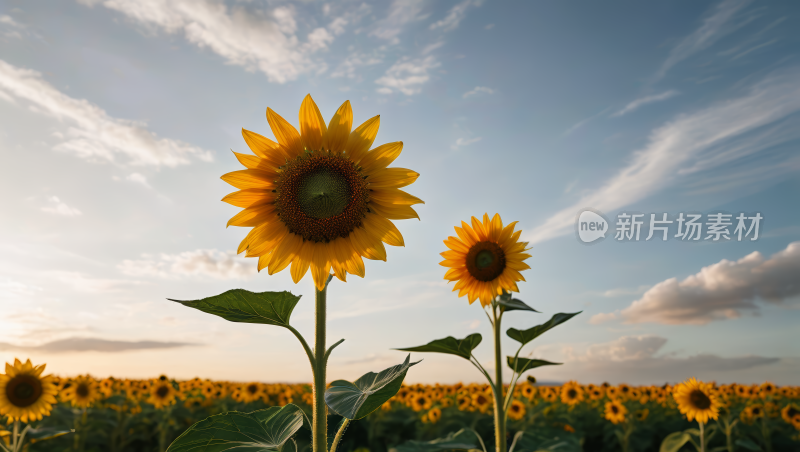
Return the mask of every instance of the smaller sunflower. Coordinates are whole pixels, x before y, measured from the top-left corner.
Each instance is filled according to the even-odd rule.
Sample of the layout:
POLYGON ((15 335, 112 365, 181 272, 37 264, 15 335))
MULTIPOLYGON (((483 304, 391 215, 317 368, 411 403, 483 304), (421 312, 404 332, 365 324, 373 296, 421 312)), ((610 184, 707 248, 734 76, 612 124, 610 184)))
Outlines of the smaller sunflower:
POLYGON ((754 404, 748 406, 741 412, 740 417, 741 420, 748 424, 752 423, 756 419, 760 418, 764 416, 764 407, 760 404, 754 404))
POLYGON ((605 403, 605 411, 604 415, 605 419, 615 424, 625 422, 628 409, 618 400, 612 400, 605 403))
POLYGON ((513 400, 508 410, 508 417, 514 420, 520 420, 525 416, 526 412, 526 407, 521 401, 517 400, 513 400))
POLYGON ((428 421, 433 424, 437 423, 441 418, 441 410, 438 408, 433 408, 427 413, 428 421))
POLYGON ((457 398, 457 405, 459 410, 462 411, 468 411, 472 403, 472 399, 470 396, 466 395, 459 395, 457 398))
POLYGON ((791 424, 794 417, 800 414, 800 409, 794 404, 787 404, 781 411, 781 416, 786 422, 791 424))
POLYGON ((264 388, 262 384, 257 382, 252 382, 242 386, 239 397, 242 402, 249 403, 259 399, 264 391, 264 388))
POLYGON ((592 400, 599 400, 603 398, 605 394, 603 387, 593 387, 589 392, 589 398, 592 400))
POLYGON ((571 381, 566 383, 562 386, 560 396, 562 403, 570 405, 575 405, 580 402, 584 400, 584 392, 582 388, 576 381, 571 381))
POLYGON ((432 401, 430 397, 423 393, 416 393, 416 392, 411 395, 409 399, 410 405, 413 410, 417 412, 430 409, 432 404, 432 401))
POLYGON ((645 408, 644 409, 636 411, 635 415, 637 419, 637 420, 642 421, 642 422, 646 420, 649 414, 649 409, 645 408))
POLYGON ((529 400, 531 400, 535 397, 536 393, 536 387, 529 385, 525 384, 521 389, 521 395, 529 400))
POLYGON ((75 407, 86 408, 90 406, 96 401, 100 399, 101 395, 97 382, 91 377, 87 375, 77 377, 72 381, 70 386, 63 389, 60 395, 62 400, 70 402, 75 407))
POLYGON ((697 420, 698 422, 703 424, 707 423, 709 419, 717 419, 719 415, 719 409, 721 404, 710 385, 699 381, 693 377, 675 387, 673 396, 678 405, 679 411, 686 416, 689 421, 697 420))
POLYGON ((50 414, 53 405, 57 402, 55 397, 58 391, 52 380, 51 376, 41 376, 45 368, 45 363, 34 367, 29 359, 23 364, 19 359, 15 359, 14 365, 6 363, 5 374, 0 374, 0 415, 6 415, 9 421, 21 421, 27 423, 35 420, 39 420, 50 414))
POLYGON ((759 388, 759 396, 763 399, 776 395, 777 391, 777 387, 773 383, 769 382, 764 382, 759 388))
POLYGON ((170 381, 166 379, 163 380, 159 379, 155 381, 154 385, 150 390, 150 395, 147 400, 147 402, 153 405, 157 409, 162 409, 174 403, 177 397, 177 392, 170 381))
POLYGON ((481 393, 476 393, 472 395, 472 407, 478 411, 482 413, 487 412, 489 408, 492 404, 492 399, 487 394, 481 393))
POLYGON ((792 419, 792 424, 796 430, 800 430, 800 414, 796 414, 792 419))

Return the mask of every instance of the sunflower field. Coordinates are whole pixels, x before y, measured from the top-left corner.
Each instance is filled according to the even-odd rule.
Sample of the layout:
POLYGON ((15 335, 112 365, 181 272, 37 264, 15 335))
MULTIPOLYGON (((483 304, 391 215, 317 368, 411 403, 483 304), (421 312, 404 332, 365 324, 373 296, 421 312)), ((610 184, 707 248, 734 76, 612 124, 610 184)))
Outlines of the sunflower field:
MULTIPOLYGON (((50 409, 34 404, 20 408, 14 415, 38 422, 24 451, 45 451, 104 452, 163 451, 180 434, 199 420, 228 411, 248 412, 293 403, 309 414, 314 399, 310 384, 210 381, 198 378, 178 382, 163 375, 150 381, 82 376, 74 378, 40 377, 39 390, 55 395, 50 409)), ((550 445, 541 450, 566 451, 658 451, 669 433, 692 427, 678 397, 678 386, 582 385, 572 381, 560 386, 545 386, 525 381, 515 387, 509 414, 508 443, 518 443, 515 450, 536 450, 524 448, 524 440, 529 434, 545 438, 550 445), (516 435, 524 429, 526 436, 516 435)), ((366 452, 447 450, 447 444, 437 448, 435 438, 450 438, 461 429, 470 428, 484 439, 486 451, 493 447, 492 391, 488 384, 421 385, 403 385, 397 394, 360 422, 353 423, 342 436, 339 450, 366 452)), ((800 387, 778 387, 768 382, 760 385, 707 384, 707 393, 719 407, 717 419, 706 424, 707 450, 754 451, 800 451, 800 387)), ((12 372, 1 380, 0 413, 9 413, 8 407, 22 405, 7 396, 14 393, 12 372)), ((305 424, 296 436, 298 452, 310 448, 311 427, 305 424)), ((343 421, 338 415, 328 415, 328 429, 333 433, 343 421)), ((0 426, 0 434, 7 448, 12 432, 0 426)), ((689 405, 698 419, 703 408, 689 405)), ((7 368, 24 369, 20 362, 7 368)), ((689 444, 674 450, 691 450, 689 444)))

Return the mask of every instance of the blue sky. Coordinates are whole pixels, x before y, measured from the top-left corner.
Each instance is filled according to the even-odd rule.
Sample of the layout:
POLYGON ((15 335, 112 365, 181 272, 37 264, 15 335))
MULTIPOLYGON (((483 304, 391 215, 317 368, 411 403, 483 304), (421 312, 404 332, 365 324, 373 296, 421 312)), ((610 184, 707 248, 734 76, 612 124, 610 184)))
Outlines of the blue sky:
MULTIPOLYGON (((241 168, 230 151, 248 152, 240 128, 272 136, 264 116, 268 106, 295 124, 302 97, 311 93, 327 120, 344 100, 351 100, 356 123, 381 114, 377 144, 402 140, 406 146, 395 164, 422 174, 408 191, 427 202, 417 209, 422 219, 397 221, 407 246, 389 249, 387 262, 367 261, 367 276, 330 284, 329 342, 346 338, 331 359, 330 378, 351 378, 401 362, 403 355, 390 348, 421 344, 440 337, 481 332, 486 338, 477 355, 490 363, 489 326, 479 307, 449 291, 438 254, 454 226, 474 215, 499 213, 506 222, 517 221, 532 249, 519 297, 544 313, 509 313, 505 326, 523 328, 541 323, 557 312, 584 312, 527 347, 523 354, 565 363, 536 373, 538 379, 559 381, 657 383, 695 377, 716 381, 798 383, 800 349, 794 340, 800 318, 800 217, 795 204, 800 195, 800 34, 800 6, 791 2, 517 2, 445 1, 341 2, 98 0, 28 2, 7 0, 0 2, 0 157, 0 360, 29 357, 61 375, 208 377, 233 380, 308 381, 311 375, 299 345, 287 331, 274 327, 234 324, 176 305, 165 298, 197 299, 237 287, 255 291, 287 290, 304 295, 293 317, 297 328, 311 336, 313 287, 309 277, 295 285, 288 274, 256 274, 255 262, 234 254, 246 231, 224 225, 239 210, 218 200, 234 190, 218 177, 241 168), (680 213, 762 215, 758 239, 681 241, 674 222, 667 241, 641 240, 617 241, 611 236, 588 247, 576 238, 575 219, 584 207, 602 212, 613 228, 619 213, 665 214, 674 221, 680 213)), ((407 380, 429 382, 480 381, 480 373, 455 357, 426 355, 407 380)))

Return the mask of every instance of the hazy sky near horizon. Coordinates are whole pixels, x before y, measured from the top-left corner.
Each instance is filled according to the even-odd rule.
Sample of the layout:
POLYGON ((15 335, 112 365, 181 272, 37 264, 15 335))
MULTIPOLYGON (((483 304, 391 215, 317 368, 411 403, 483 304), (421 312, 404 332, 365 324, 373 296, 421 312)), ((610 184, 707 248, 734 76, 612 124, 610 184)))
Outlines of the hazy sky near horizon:
MULTIPOLYGON (((314 290, 309 275, 296 286, 287 271, 272 276, 256 273, 255 260, 234 255, 247 230, 224 225, 239 209, 218 201, 234 189, 218 178, 241 167, 231 152, 249 152, 240 132, 243 127, 272 138, 264 113, 268 106, 296 125, 301 99, 310 92, 327 121, 345 99, 352 103, 355 125, 379 113, 382 125, 375 144, 401 140, 405 149, 394 164, 422 174, 407 190, 426 201, 417 208, 421 220, 396 221, 407 246, 387 247, 388 261, 366 261, 366 277, 330 283, 328 342, 347 339, 332 355, 328 377, 350 379, 400 363, 405 354, 390 349, 418 345, 440 337, 483 333, 477 356, 491 368, 490 326, 478 306, 450 291, 440 264, 443 241, 463 219, 499 212, 505 222, 517 221, 532 249, 518 297, 543 313, 508 313, 504 327, 529 328, 560 312, 584 312, 526 347, 521 354, 565 363, 532 373, 542 381, 660 383, 692 377, 716 381, 800 383, 800 348, 796 340, 800 315, 800 210, 800 4, 789 2, 564 2, 395 0, 391 2, 240 0, 109 0, 43 1, 0 0, 0 362, 29 357, 61 375, 202 377, 233 380, 310 381, 311 373, 300 345, 288 331, 272 326, 235 324, 178 305, 166 299, 197 299, 235 288, 303 294, 292 323, 311 340, 314 290), (601 213, 614 228, 620 214, 644 214, 640 240, 616 240, 613 231, 592 246, 579 242, 574 221, 585 207, 601 213), (699 214, 704 228, 699 241, 676 237, 679 215, 699 214), (708 238, 709 214, 731 214, 730 240, 708 238), (760 219, 757 241, 734 234, 738 214, 760 219), (651 213, 672 220, 666 242, 659 232, 647 240, 651 213)), ((465 361, 447 355, 413 354, 424 361, 407 375, 410 382, 480 381, 482 376, 465 361)), ((504 350, 513 355, 515 342, 505 337, 504 350)))

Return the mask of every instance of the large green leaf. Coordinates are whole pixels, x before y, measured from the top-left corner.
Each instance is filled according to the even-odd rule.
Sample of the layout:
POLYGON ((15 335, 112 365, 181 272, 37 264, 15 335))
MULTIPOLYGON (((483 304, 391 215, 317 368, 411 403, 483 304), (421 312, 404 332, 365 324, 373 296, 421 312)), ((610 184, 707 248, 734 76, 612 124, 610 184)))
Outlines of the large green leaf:
POLYGON ((233 289, 218 295, 199 300, 185 301, 169 299, 195 309, 218 316, 233 322, 265 324, 283 326, 288 326, 291 314, 301 296, 296 296, 287 291, 279 292, 263 292, 259 293, 251 292, 241 289, 233 289))
POLYGON ((659 452, 676 452, 680 450, 682 446, 691 440, 691 435, 686 432, 673 432, 666 437, 662 442, 659 449, 659 452))
MULTIPOLYGON (((249 413, 229 412, 212 416, 191 426, 170 445, 166 452, 255 452, 280 451, 306 420, 304 414, 300 408, 292 404, 281 407, 273 407, 249 413)), ((292 450, 290 445, 286 450, 292 450)))
POLYGON ((554 315, 549 321, 526 330, 519 330, 511 327, 507 332, 508 336, 524 345, 528 343, 545 332, 560 324, 565 322, 581 312, 577 312, 575 313, 559 313, 554 315))
POLYGON ((510 292, 505 291, 497 298, 497 303, 502 307, 503 311, 510 311, 521 310, 535 312, 540 312, 532 308, 522 301, 517 299, 513 298, 510 292))
POLYGON ((384 403, 396 395, 402 385, 403 380, 409 368, 419 362, 410 363, 410 353, 403 363, 384 370, 379 373, 369 372, 358 379, 353 383, 343 380, 337 380, 331 383, 329 388, 325 393, 325 402, 333 411, 348 419, 361 419, 377 409, 384 403))
POLYGON ((543 366, 554 365, 560 365, 563 363, 558 363, 550 362, 545 360, 522 358, 515 358, 511 356, 508 356, 507 359, 508 366, 518 374, 520 375, 526 371, 532 369, 543 366))
POLYGON ((517 441, 512 452, 580 452, 583 450, 578 435, 556 430, 548 429, 547 431, 537 430, 529 431, 525 431, 517 441))
POLYGON ((483 445, 475 430, 464 428, 445 437, 430 441, 422 441, 412 440, 400 445, 396 448, 397 452, 432 452, 450 450, 462 450, 483 449, 483 445))
POLYGON ((463 339, 457 339, 451 336, 441 339, 435 340, 425 345, 407 348, 400 348, 395 350, 414 352, 433 352, 438 353, 451 354, 459 356, 469 360, 472 352, 482 341, 482 336, 478 333, 474 333, 463 339))

